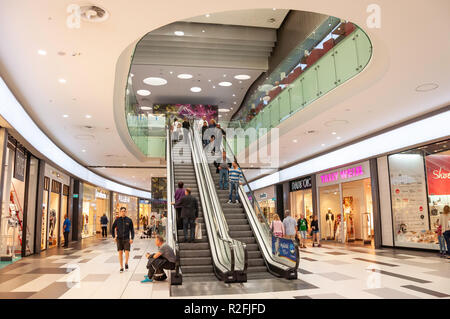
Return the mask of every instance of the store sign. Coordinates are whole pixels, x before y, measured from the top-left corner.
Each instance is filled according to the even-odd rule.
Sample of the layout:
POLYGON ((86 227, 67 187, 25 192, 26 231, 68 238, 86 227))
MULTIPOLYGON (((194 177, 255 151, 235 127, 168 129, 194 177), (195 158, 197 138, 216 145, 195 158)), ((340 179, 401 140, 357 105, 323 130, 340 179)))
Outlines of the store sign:
POLYGON ((261 198, 259 199, 266 199, 267 197, 267 193, 261 193, 259 197, 261 198))
POLYGON ((429 195, 450 195, 450 155, 430 155, 426 157, 427 179, 428 187, 428 191, 429 195))
POLYGON ((296 180, 290 182, 290 192, 298 191, 299 190, 310 189, 312 186, 312 177, 310 176, 304 178, 296 180))
POLYGON ((26 163, 26 159, 25 155, 20 149, 16 148, 15 153, 15 158, 13 174, 14 178, 19 180, 23 182, 24 181, 25 167, 26 163))
POLYGON ((295 251, 296 248, 292 240, 272 236, 272 251, 274 255, 280 257, 285 258, 293 262, 296 262, 297 257, 295 251))
POLYGON ((95 197, 98 198, 103 199, 107 199, 107 194, 102 192, 100 192, 97 190, 95 190, 95 197))
POLYGON ((127 196, 122 195, 118 195, 118 201, 124 203, 128 203, 130 202, 130 198, 127 196))
POLYGON ((365 178, 370 177, 370 169, 369 162, 366 161, 360 164, 356 165, 349 166, 336 170, 324 173, 317 175, 317 185, 320 186, 326 185, 337 184, 344 182, 361 179, 365 178))

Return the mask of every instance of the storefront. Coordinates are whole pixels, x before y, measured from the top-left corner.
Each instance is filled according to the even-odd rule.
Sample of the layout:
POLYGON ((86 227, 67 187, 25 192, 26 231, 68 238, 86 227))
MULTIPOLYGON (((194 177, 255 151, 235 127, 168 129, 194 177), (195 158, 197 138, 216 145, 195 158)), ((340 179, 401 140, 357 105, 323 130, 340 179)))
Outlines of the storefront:
POLYGON ((68 216, 69 210, 70 176, 64 174, 47 164, 45 166, 44 188, 43 192, 42 205, 41 240, 41 250, 45 250, 48 248, 52 248, 64 244, 63 228, 64 216, 68 216))
POLYGON ((137 228, 139 223, 138 218, 138 198, 121 194, 115 193, 114 194, 113 198, 114 212, 114 220, 119 214, 119 212, 121 207, 125 207, 127 210, 127 216, 132 219, 134 227, 137 228))
POLYGON ((82 238, 90 237, 95 235, 97 233, 101 233, 101 225, 100 220, 103 215, 105 215, 111 223, 110 196, 110 192, 104 189, 90 185, 86 183, 83 183, 83 198, 82 215, 81 234, 82 238))
POLYGON ((270 187, 263 188, 255 191, 254 194, 256 202, 255 201, 255 210, 259 209, 256 206, 257 204, 261 209, 262 213, 269 224, 272 222, 276 213, 276 195, 275 186, 268 186, 270 187))
POLYGON ((289 182, 289 200, 290 206, 291 216, 297 220, 299 219, 301 215, 305 216, 308 222, 308 225, 310 225, 314 211, 313 210, 312 176, 308 176, 303 178, 297 179, 289 182))
POLYGON ((36 198, 38 183, 39 160, 31 154, 11 136, 8 135, 5 129, 1 129, 1 147, 4 154, 2 166, 3 183, 2 188, 3 193, 1 218, 0 223, 0 258, 2 262, 8 262, 15 261, 22 256, 27 256, 34 253, 35 235, 36 207, 36 198))
POLYGON ((367 244, 373 244, 374 232, 373 209, 370 170, 370 163, 367 161, 361 163, 317 174, 316 178, 321 236, 322 239, 334 240, 341 243, 357 242, 367 244))
POLYGON ((150 200, 140 199, 139 200, 139 229, 144 229, 144 226, 148 225, 150 220, 151 212, 151 208, 152 206, 150 200))
POLYGON ((438 240, 436 231, 438 226, 444 221, 450 219, 450 139, 397 154, 389 155, 388 160, 392 212, 393 246, 428 249, 439 249, 438 240))

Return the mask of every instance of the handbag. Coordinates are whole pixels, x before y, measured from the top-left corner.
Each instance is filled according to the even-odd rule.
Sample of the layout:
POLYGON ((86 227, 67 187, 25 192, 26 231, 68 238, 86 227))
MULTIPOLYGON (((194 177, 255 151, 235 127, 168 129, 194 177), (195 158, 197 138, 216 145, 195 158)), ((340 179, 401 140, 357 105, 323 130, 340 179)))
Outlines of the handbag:
POLYGON ((196 223, 195 230, 195 239, 202 239, 202 234, 201 225, 200 223, 196 223))

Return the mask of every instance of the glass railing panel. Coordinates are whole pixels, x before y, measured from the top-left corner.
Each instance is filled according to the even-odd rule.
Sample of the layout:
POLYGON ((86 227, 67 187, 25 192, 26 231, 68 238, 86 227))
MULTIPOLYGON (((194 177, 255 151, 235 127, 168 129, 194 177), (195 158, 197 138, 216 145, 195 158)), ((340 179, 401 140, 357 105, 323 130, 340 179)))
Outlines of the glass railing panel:
POLYGON ((356 45, 358 60, 358 68, 357 66, 358 71, 361 71, 367 63, 367 61, 369 61, 372 54, 372 49, 369 38, 366 35, 362 30, 358 29, 357 29, 354 34, 355 34, 356 45))
POLYGON ((342 41, 333 49, 333 53, 335 60, 337 79, 338 84, 341 84, 352 77, 359 71, 357 69, 358 67, 356 45, 355 39, 354 34, 348 36, 342 41))
POLYGON ((291 114, 292 114, 301 109, 304 105, 303 94, 302 82, 300 81, 295 81, 288 90, 291 114))
MULTIPOLYGON (((290 104, 289 102, 290 94, 284 94, 279 96, 279 109, 280 115, 279 113, 280 121, 289 116, 290 114, 290 104)), ((290 88, 288 88, 284 90, 290 90, 290 88)), ((276 126, 280 123, 278 123, 274 125, 276 126)))
POLYGON ((310 68, 310 69, 302 74, 300 80, 302 81, 303 85, 304 102, 307 104, 311 103, 318 98, 318 92, 317 73, 315 69, 314 68, 310 68))
POLYGON ((271 127, 275 127, 279 124, 280 120, 280 96, 278 96, 273 102, 270 109, 271 125, 271 127))
POLYGON ((332 90, 337 86, 336 71, 334 61, 332 54, 332 51, 330 51, 316 63, 315 67, 317 74, 318 82, 319 96, 320 96, 332 90))

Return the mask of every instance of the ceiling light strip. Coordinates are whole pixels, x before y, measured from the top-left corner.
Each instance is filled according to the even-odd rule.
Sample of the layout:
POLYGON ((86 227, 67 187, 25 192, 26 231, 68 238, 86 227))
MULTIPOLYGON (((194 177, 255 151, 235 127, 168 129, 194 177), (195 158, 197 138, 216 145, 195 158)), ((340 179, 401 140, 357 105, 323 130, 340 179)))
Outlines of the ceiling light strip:
POLYGON ((132 196, 150 199, 152 193, 143 191, 123 185, 100 176, 76 162, 51 141, 39 128, 26 112, 13 95, 1 77, 0 78, 0 114, 22 137, 42 154, 51 159, 53 163, 75 176, 94 185, 99 186, 112 191, 132 196))
POLYGON ((450 136, 450 126, 444 124, 450 122, 450 110, 431 117, 417 121, 381 134, 347 146, 312 159, 298 164, 261 178, 250 183, 250 187, 254 190, 258 189, 289 180, 293 178, 319 172, 331 168, 330 164, 335 167, 388 153, 414 145, 423 143, 437 139, 450 136))

